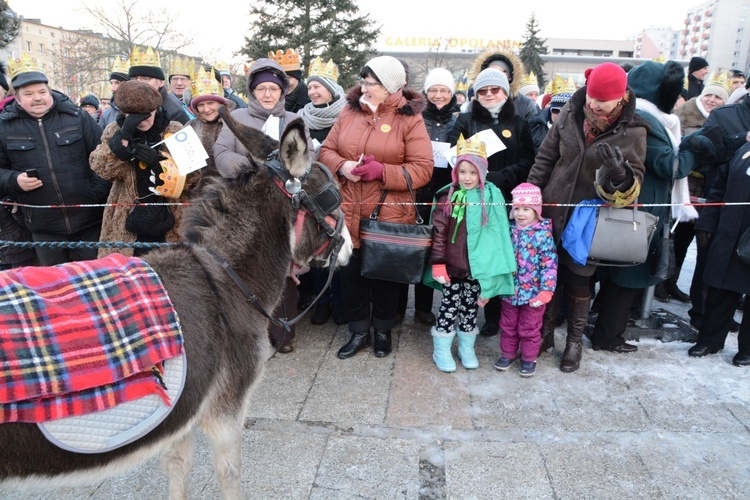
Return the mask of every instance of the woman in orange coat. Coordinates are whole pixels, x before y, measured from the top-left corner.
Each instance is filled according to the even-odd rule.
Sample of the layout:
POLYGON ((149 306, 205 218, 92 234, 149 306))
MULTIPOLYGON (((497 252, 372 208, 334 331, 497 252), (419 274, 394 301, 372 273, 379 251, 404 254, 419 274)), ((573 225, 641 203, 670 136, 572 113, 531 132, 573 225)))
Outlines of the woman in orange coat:
POLYGON ((388 222, 415 223, 415 214, 403 169, 408 172, 414 189, 424 186, 431 178, 433 166, 433 156, 431 144, 421 113, 424 107, 422 94, 403 88, 406 82, 406 74, 401 62, 390 56, 380 56, 370 60, 360 72, 360 85, 350 90, 347 96, 347 103, 320 150, 319 161, 338 174, 344 203, 343 207, 347 226, 351 234, 355 250, 350 262, 341 272, 343 293, 351 338, 338 352, 338 358, 346 359, 371 345, 370 327, 374 328, 374 354, 379 358, 391 353, 391 330, 397 323, 396 315, 400 284, 392 282, 362 277, 359 247, 359 221, 372 213, 384 190, 390 192, 380 212, 380 220, 388 222))

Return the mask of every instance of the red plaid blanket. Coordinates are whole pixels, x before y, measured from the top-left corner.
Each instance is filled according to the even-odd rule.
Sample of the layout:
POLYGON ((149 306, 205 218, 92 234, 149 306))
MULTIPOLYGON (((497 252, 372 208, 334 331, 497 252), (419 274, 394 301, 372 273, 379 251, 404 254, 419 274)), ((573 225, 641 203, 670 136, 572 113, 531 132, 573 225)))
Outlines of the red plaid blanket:
POLYGON ((180 355, 183 349, 180 324, 168 295, 156 273, 142 260, 114 254, 104 259, 76 262, 50 267, 27 267, 0 273, 0 422, 16 421, 33 422, 99 411, 152 393, 168 397, 150 369, 162 361, 180 355))

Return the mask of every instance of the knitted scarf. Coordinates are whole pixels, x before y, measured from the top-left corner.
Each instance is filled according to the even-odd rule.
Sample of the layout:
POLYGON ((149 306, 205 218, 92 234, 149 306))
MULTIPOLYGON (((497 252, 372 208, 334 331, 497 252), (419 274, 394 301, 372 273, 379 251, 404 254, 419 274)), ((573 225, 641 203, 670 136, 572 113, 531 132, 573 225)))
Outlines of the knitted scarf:
POLYGON ((339 97, 339 98, 323 106, 316 106, 311 102, 306 104, 304 108, 300 109, 297 113, 304 121, 309 130, 319 130, 332 127, 335 121, 346 103, 345 98, 339 97))
POLYGON ((453 192, 450 198, 450 202, 453 208, 452 207, 451 217, 456 219, 456 222, 453 235, 452 234, 451 243, 455 243, 458 228, 465 216, 466 210, 466 190, 462 187, 454 192, 453 192))
POLYGON ((620 102, 608 116, 601 116, 597 115, 584 103, 583 110, 585 117, 583 128, 586 143, 588 143, 600 134, 609 128, 611 124, 612 124, 618 120, 622 112, 623 108, 620 102))

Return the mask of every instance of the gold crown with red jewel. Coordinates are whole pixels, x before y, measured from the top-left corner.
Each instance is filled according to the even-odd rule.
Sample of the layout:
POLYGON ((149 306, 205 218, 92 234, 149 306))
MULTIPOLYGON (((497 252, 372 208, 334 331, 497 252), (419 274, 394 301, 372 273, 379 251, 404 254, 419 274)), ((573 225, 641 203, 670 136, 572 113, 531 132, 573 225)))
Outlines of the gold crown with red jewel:
POLYGON ((8 58, 8 67, 11 80, 13 80, 19 75, 26 73, 32 74, 37 74, 43 77, 44 75, 37 61, 30 53, 22 52, 20 58, 8 58))
POLYGON ((191 81, 190 85, 191 91, 191 97, 194 99, 200 96, 207 96, 212 95, 217 96, 221 96, 223 101, 223 89, 214 76, 214 68, 211 68, 208 73, 201 65, 196 72, 195 70, 191 75, 191 81))
POLYGON ((299 53, 293 49, 287 49, 286 52, 277 49, 276 53, 270 51, 268 56, 277 62, 285 72, 289 71, 300 70, 301 66, 299 53))
POLYGON ((158 178, 162 180, 162 184, 156 187, 155 190, 158 194, 167 198, 178 199, 183 192, 186 180, 186 176, 180 173, 179 169, 169 153, 163 151, 159 153, 167 159, 160 161, 161 172, 158 173, 158 178))
POLYGON ((487 157, 486 148, 485 144, 481 140, 469 138, 465 140, 462 133, 457 141, 457 157, 460 156, 469 154, 479 156, 486 159, 487 157))

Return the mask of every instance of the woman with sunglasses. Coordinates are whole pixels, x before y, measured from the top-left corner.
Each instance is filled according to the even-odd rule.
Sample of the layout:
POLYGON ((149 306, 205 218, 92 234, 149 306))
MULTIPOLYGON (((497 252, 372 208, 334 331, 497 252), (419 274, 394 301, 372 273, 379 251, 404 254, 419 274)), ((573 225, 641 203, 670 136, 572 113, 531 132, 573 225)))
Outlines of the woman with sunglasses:
MULTIPOLYGON (((484 130, 492 130, 504 145, 505 149, 497 152, 488 157, 488 171, 486 179, 500 189, 506 201, 512 199, 511 191, 519 184, 524 183, 534 160, 534 145, 528 121, 516 114, 514 100, 509 98, 510 90, 509 80, 504 72, 494 67, 489 67, 478 74, 473 86, 476 97, 471 104, 470 111, 459 116, 450 136, 451 145, 456 145, 459 137, 469 138, 484 130)), ((485 323, 480 332, 483 336, 491 336, 497 334, 499 327, 501 301, 499 297, 493 297, 484 308, 485 323)))
POLYGON ((388 191, 387 199, 381 209, 379 219, 390 222, 415 224, 415 208, 411 200, 404 169, 408 172, 414 189, 421 188, 430 180, 434 164, 431 143, 421 113, 425 105, 421 94, 406 88, 406 73, 402 64, 392 56, 380 56, 369 60, 360 73, 360 84, 349 91, 346 97, 347 103, 320 149, 319 161, 338 174, 346 223, 355 248, 348 265, 340 270, 344 301, 351 338, 336 354, 341 359, 349 358, 372 344, 375 357, 386 357, 391 351, 391 330, 397 323, 397 305, 401 283, 366 278, 361 275, 361 259, 359 237, 360 219, 371 215, 384 190, 388 191))
MULTIPOLYGON (((559 247, 558 290, 564 285, 567 295, 567 333, 566 346, 560 368, 564 372, 573 372, 579 368, 582 352, 582 335, 587 324, 590 305, 590 279, 596 269, 595 264, 579 265, 560 244, 563 231, 574 209, 569 205, 600 197, 613 206, 627 206, 638 197, 645 170, 647 123, 636 114, 635 94, 627 86, 627 75, 621 67, 612 63, 605 63, 586 71, 586 85, 575 92, 560 113, 545 139, 528 176, 528 182, 540 186, 545 204, 560 204, 560 206, 543 206, 543 216, 552 220, 554 238, 559 247)), ((560 295, 556 293, 545 311, 540 352, 554 346, 555 317, 560 295)), ((618 352, 625 352, 636 348, 623 342, 618 352)))

